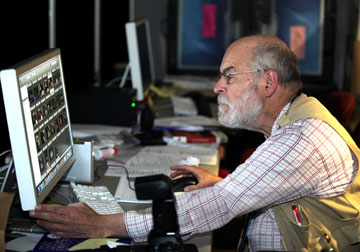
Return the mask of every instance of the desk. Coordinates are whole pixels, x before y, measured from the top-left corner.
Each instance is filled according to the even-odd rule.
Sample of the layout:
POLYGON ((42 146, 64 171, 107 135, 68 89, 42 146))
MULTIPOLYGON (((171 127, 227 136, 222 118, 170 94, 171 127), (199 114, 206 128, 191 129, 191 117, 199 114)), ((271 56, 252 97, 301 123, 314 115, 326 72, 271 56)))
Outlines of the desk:
MULTIPOLYGON (((105 167, 97 170, 97 175, 101 178, 94 181, 93 185, 106 185, 111 193, 114 195, 118 185, 121 179, 127 179, 124 177, 116 177, 104 176, 106 169, 105 167)), ((198 248, 200 252, 207 252, 211 251, 212 239, 212 232, 206 232, 208 233, 199 234, 195 235, 185 242, 195 244, 198 248)), ((90 133, 92 131, 97 134, 110 133, 116 133, 123 128, 112 126, 102 126, 80 125, 73 125, 73 129, 75 133, 78 132, 86 133, 86 132, 90 133), (105 129, 102 132, 101 128, 105 129)), ((201 167, 205 169, 214 174, 218 174, 219 168, 219 156, 218 156, 216 165, 204 165, 200 164, 200 168, 201 167)), ((142 208, 145 206, 133 204, 126 204, 122 203, 121 205, 124 210, 132 210, 142 208)))
MULTIPOLYGON (((121 127, 98 125, 86 125, 86 129, 83 125, 78 125, 74 124, 72 126, 74 133, 78 132, 83 134, 75 134, 76 137, 85 137, 91 134, 118 133, 123 128, 121 127)), ((212 232, 206 232, 208 233, 200 234, 196 235, 187 241, 185 242, 188 243, 195 244, 198 248, 200 252, 207 252, 211 251, 212 239, 212 232)), ((95 186, 99 185, 103 185, 107 186, 110 192, 114 194, 119 183, 119 177, 109 177, 104 175, 106 169, 105 167, 97 170, 97 175, 101 178, 93 182, 95 186)), ((64 201, 63 195, 72 195, 72 194, 68 186, 58 186, 53 192, 53 200, 62 203, 67 204, 70 202, 64 201), (57 194, 56 190, 61 191, 62 194, 57 194)), ((219 173, 218 172, 219 166, 219 159, 218 157, 216 165, 200 165, 204 168, 215 174, 219 173)))

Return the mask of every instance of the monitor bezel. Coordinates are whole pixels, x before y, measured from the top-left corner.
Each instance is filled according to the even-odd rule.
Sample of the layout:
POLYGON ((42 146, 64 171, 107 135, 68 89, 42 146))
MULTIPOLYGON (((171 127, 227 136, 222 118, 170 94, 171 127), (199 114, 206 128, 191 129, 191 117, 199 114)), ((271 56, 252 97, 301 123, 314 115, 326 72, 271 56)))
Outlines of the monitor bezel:
POLYGON ((34 209, 36 205, 43 201, 73 164, 75 160, 74 145, 72 135, 69 112, 67 102, 64 77, 62 65, 60 49, 57 48, 44 51, 11 67, 0 72, 1 84, 4 100, 7 121, 14 162, 21 205, 22 209, 26 211, 34 209), (25 123, 26 115, 22 103, 21 87, 19 81, 19 76, 24 73, 55 57, 59 57, 59 68, 61 75, 63 86, 63 91, 64 101, 70 139, 70 146, 72 154, 69 158, 48 183, 40 194, 37 193, 37 188, 32 167, 31 146, 33 144, 31 140, 36 137, 28 135, 25 123))

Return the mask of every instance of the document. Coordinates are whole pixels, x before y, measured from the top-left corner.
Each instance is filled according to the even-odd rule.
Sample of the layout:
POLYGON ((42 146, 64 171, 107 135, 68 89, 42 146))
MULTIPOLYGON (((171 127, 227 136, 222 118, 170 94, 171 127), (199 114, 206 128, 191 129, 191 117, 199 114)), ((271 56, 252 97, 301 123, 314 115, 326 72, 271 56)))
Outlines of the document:
MULTIPOLYGON (((169 167, 177 164, 181 159, 180 157, 170 154, 166 154, 160 153, 156 154, 148 152, 141 151, 126 162, 125 167, 126 167, 130 177, 133 176, 145 175, 158 174, 163 174, 168 175, 172 172, 169 167)), ((112 166, 108 164, 110 166, 105 174, 107 177, 112 170, 114 172, 113 177, 115 174, 119 176, 127 174, 124 169, 114 170, 112 166)))
POLYGON ((203 145, 199 144, 183 144, 174 146, 170 145, 162 146, 150 146, 142 148, 140 151, 124 162, 112 159, 107 161, 109 167, 105 173, 105 176, 121 176, 126 175, 127 170, 129 177, 144 175, 161 174, 170 175, 171 172, 170 167, 180 164, 190 156, 196 157, 200 160, 200 164, 216 165, 217 161, 218 152, 216 144, 209 144, 203 145), (123 167, 119 167, 120 164, 123 167))
POLYGON ((207 117, 199 115, 197 116, 185 116, 171 117, 159 118, 155 119, 154 125, 157 126, 165 126, 182 127, 182 129, 189 127, 189 131, 193 129, 197 131, 202 128, 196 127, 197 126, 203 127, 206 126, 220 126, 220 125, 217 119, 207 117))

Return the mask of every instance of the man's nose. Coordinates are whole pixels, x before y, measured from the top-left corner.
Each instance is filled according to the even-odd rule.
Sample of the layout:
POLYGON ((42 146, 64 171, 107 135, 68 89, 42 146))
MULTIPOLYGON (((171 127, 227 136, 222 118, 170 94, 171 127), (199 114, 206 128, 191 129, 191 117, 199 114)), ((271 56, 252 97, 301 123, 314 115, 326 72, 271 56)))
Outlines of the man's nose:
POLYGON ((214 92, 217 93, 222 93, 226 92, 227 88, 227 86, 225 78, 222 76, 217 82, 214 88, 214 92))

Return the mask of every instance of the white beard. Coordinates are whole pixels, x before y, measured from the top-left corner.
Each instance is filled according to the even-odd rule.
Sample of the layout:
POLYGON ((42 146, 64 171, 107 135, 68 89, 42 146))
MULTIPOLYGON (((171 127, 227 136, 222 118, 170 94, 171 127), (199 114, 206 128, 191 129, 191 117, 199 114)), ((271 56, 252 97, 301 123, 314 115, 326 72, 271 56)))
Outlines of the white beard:
POLYGON ((255 123, 255 121, 263 109, 263 105, 261 101, 256 93, 252 90, 248 90, 242 95, 232 104, 228 101, 224 94, 218 94, 218 119, 221 124, 226 127, 233 128, 246 129, 250 129, 255 123), (224 109, 226 105, 227 109, 224 109))

